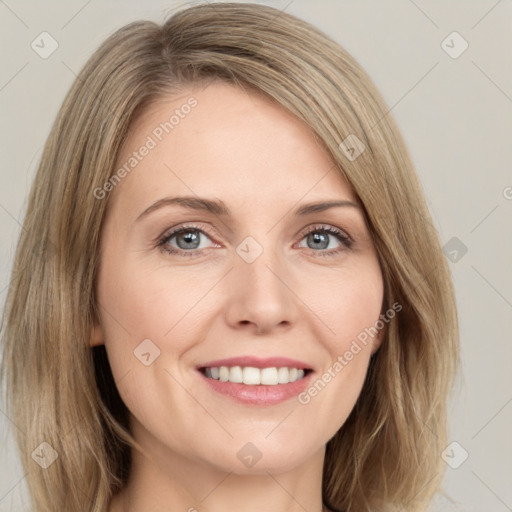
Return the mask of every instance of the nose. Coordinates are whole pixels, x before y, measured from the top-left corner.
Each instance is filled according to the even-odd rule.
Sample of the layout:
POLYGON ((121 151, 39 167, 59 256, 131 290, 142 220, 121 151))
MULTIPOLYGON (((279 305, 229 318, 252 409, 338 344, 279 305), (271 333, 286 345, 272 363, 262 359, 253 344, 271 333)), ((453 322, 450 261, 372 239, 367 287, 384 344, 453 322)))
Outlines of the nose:
POLYGON ((250 330, 256 335, 266 334, 276 330, 283 332, 295 324, 298 318, 300 302, 297 297, 292 280, 292 274, 282 255, 265 247, 262 253, 251 264, 235 253, 234 266, 225 283, 226 306, 224 310, 226 322, 233 328, 250 330))

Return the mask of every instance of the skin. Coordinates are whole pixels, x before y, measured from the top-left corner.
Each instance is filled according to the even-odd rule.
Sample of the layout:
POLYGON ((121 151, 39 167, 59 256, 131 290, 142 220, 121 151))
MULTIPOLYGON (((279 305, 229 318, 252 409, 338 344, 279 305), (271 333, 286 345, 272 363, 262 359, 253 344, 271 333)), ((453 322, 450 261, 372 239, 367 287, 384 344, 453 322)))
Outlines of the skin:
POLYGON ((357 335, 378 320, 383 301, 383 280, 378 260, 361 208, 349 206, 334 208, 300 217, 292 213, 302 204, 327 200, 358 201, 356 196, 304 123, 264 97, 217 81, 206 88, 192 87, 179 97, 170 95, 149 107, 135 123, 118 161, 121 166, 152 132, 192 95, 199 104, 111 191, 109 210, 103 226, 97 292, 101 315, 91 337, 91 345, 105 344, 118 391, 130 411, 132 433, 146 453, 133 450, 133 463, 128 486, 112 500, 110 512, 170 511, 322 511, 322 471, 326 444, 346 420, 360 394, 371 354, 377 349, 385 331, 381 331, 307 404, 300 404, 296 397, 268 407, 241 404, 210 389, 195 368, 197 364, 217 359, 244 355, 292 357, 306 362, 316 371, 312 383, 346 352, 357 335), (225 217, 176 205, 161 207, 137 220, 140 214, 161 198, 179 195, 190 195, 223 200, 232 213, 225 217), (159 237, 184 224, 210 229, 205 235, 192 230, 201 240, 197 250, 179 236, 166 243, 182 253, 195 252, 193 258, 164 252, 158 245, 159 237), (235 250, 247 236, 253 237, 264 250, 254 262, 248 264, 235 250), (134 349, 149 338, 161 352, 149 367, 134 357, 134 349), (323 237, 319 243, 306 233, 317 224, 342 230, 353 242, 349 249, 335 235, 316 230, 323 237), (250 441, 263 456, 255 465, 246 468, 236 453, 250 441))

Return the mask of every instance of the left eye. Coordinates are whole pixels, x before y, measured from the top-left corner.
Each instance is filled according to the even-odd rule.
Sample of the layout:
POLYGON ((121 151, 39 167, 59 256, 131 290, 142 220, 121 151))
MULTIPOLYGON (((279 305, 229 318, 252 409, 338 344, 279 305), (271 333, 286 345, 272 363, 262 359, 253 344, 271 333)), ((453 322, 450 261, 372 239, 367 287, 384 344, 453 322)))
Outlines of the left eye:
POLYGON ((317 227, 305 234, 302 240, 306 240, 306 246, 300 244, 300 247, 306 247, 310 249, 319 249, 322 251, 335 249, 334 250, 329 253, 337 252, 343 248, 350 248, 351 242, 350 238, 342 232, 336 229, 328 227, 317 227), (338 244, 333 247, 330 242, 335 239, 338 244))

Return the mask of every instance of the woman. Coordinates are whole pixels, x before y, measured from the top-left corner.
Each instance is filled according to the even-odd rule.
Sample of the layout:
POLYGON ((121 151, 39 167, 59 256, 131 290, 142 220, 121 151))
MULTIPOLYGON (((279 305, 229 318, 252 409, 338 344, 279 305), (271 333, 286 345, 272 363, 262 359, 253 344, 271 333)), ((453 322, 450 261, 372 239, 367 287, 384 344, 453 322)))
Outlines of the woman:
POLYGON ((174 14, 163 26, 143 21, 123 27, 105 41, 82 70, 64 102, 48 140, 33 187, 17 252, 5 313, 3 375, 8 391, 9 415, 22 431, 17 438, 35 511, 262 510, 423 511, 440 485, 446 441, 446 404, 458 357, 457 317, 449 272, 404 143, 379 93, 354 59, 317 29, 290 15, 262 5, 229 3, 196 6, 174 14))

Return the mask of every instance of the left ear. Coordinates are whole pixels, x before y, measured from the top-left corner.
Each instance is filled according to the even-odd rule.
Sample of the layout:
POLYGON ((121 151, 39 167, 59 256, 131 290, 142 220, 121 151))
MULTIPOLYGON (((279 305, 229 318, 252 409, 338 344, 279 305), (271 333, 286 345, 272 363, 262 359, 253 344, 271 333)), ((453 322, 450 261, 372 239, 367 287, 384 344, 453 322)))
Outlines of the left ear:
POLYGON ((379 318, 384 324, 384 326, 380 329, 379 330, 377 334, 373 339, 372 344, 371 355, 375 354, 377 352, 386 336, 387 331, 388 327, 387 323, 379 317, 379 318))
POLYGON ((98 322, 95 321, 91 331, 90 341, 90 345, 91 347, 100 345, 104 344, 104 339, 103 330, 98 322))

